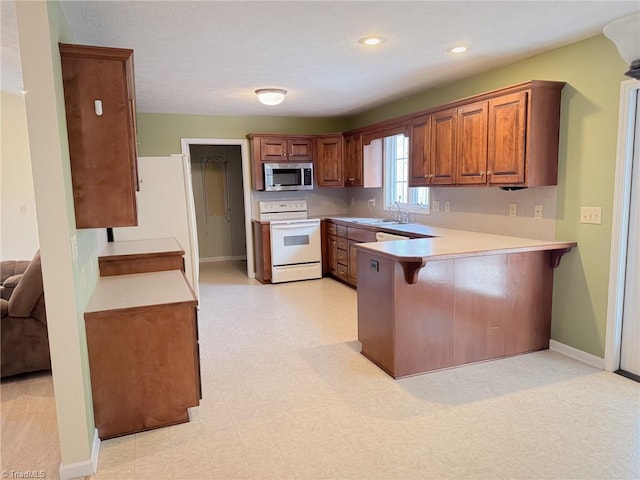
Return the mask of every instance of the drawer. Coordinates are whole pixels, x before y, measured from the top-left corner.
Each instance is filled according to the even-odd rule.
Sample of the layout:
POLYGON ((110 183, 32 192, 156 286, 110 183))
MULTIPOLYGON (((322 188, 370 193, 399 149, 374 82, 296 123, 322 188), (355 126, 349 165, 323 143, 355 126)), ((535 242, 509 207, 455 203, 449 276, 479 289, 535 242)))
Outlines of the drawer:
POLYGON ((348 243, 346 238, 337 237, 337 247, 340 249, 347 250, 348 248, 347 243, 348 243))
POLYGON ((348 269, 345 265, 339 264, 338 263, 337 275, 341 280, 348 281, 348 269))
POLYGON ((347 236, 349 240, 355 240, 359 242, 376 242, 376 233, 373 231, 357 228, 349 227, 347 236))
POLYGON ((339 236, 346 237, 347 235, 347 227, 345 226, 340 225, 336 225, 337 233, 335 233, 339 236))
POLYGON ((327 222, 327 233, 331 235, 336 235, 337 233, 337 228, 336 224, 329 222, 327 222))
POLYGON ((344 265, 348 265, 348 253, 347 251, 342 249, 338 249, 337 252, 337 262, 344 265))

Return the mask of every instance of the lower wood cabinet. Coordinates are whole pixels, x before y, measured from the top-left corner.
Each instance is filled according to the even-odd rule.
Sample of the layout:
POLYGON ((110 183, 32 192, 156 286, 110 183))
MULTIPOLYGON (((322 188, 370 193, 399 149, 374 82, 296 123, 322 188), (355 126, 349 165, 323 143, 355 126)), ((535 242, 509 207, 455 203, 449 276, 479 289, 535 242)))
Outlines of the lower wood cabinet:
POLYGON ((325 272, 355 287, 357 284, 357 250, 353 248, 355 244, 363 242, 376 242, 375 231, 367 229, 335 224, 331 220, 327 220, 324 231, 326 236, 325 242, 328 261, 325 268, 325 272))
POLYGON ((120 275, 170 270, 179 270, 185 272, 184 251, 175 238, 168 238, 164 239, 139 240, 108 242, 98 258, 100 274, 103 277, 115 275, 120 275))
POLYGON ((201 390, 196 299, 182 272, 177 270, 114 276, 100 278, 84 315, 85 319, 95 421, 101 439, 109 438, 189 421, 188 408, 199 405, 201 390))
POLYGON ((270 232, 270 226, 268 222, 261 222, 255 219, 253 222, 254 246, 254 250, 256 277, 257 280, 262 283, 271 283, 272 274, 271 257, 270 232))

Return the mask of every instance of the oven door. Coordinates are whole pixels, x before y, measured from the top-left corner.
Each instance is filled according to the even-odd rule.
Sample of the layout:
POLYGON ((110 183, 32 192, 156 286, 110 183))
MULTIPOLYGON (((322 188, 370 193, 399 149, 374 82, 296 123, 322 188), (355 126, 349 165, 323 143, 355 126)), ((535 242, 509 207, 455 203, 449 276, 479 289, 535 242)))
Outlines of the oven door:
POLYGON ((271 236, 271 245, 272 267, 313 263, 317 263, 321 261, 321 248, 320 219, 313 219, 311 220, 295 220, 273 221, 270 224, 271 236))

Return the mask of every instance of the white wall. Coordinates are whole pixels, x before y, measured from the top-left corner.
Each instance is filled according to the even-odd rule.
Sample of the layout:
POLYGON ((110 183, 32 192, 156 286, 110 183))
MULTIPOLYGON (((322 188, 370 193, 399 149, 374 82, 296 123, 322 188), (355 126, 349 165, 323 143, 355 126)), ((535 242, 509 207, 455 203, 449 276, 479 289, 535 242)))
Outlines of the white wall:
MULTIPOLYGON (((415 215, 415 222, 436 226, 546 240, 555 240, 556 210, 556 186, 531 188, 515 191, 504 191, 496 187, 435 187, 430 189, 431 201, 438 200, 440 204, 440 211, 425 215, 415 215), (543 204, 543 220, 534 219, 533 213, 535 204, 543 204), (509 203, 517 203, 517 217, 509 217, 509 203), (449 201, 451 210, 448 214, 444 212, 444 201, 449 201)), ((347 189, 348 214, 355 216, 374 216, 385 217, 392 214, 383 210, 383 192, 382 188, 368 189, 351 187, 347 189), (376 207, 371 211, 366 201, 371 198, 376 198, 376 207)))
POLYGON ((31 259, 39 246, 35 201, 27 125, 27 118, 24 97, 2 91, 0 99, 1 120, 0 125, 0 136, 1 140, 0 159, 0 259, 5 260, 31 259))

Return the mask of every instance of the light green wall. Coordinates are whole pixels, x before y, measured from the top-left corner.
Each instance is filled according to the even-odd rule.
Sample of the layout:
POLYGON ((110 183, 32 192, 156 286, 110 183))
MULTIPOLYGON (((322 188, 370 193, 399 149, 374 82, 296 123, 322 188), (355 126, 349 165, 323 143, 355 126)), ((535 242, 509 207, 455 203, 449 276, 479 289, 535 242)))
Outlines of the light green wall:
POLYGON ((486 91, 534 79, 565 81, 562 97, 556 236, 562 240, 574 240, 578 242, 578 249, 563 257, 560 267, 555 271, 552 334, 554 340, 604 358, 608 281, 619 102, 620 82, 626 79, 623 74, 626 68, 614 45, 601 34, 580 42, 438 88, 432 89, 368 111, 349 119, 349 127, 354 128, 413 112, 486 91), (603 206, 603 225, 584 225, 579 223, 580 206, 603 206))
POLYGON ((158 156, 181 153, 180 138, 191 138, 243 139, 250 133, 322 134, 339 132, 345 130, 345 121, 340 119, 322 118, 264 117, 220 116, 172 114, 137 113, 138 141, 138 155, 143 156, 158 156))

